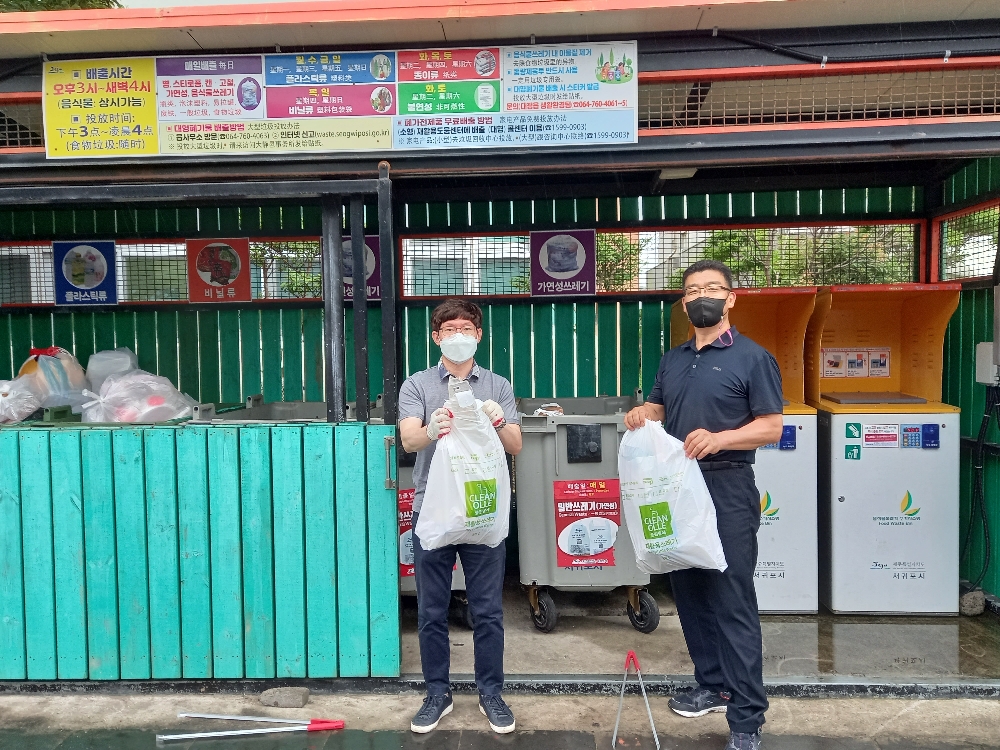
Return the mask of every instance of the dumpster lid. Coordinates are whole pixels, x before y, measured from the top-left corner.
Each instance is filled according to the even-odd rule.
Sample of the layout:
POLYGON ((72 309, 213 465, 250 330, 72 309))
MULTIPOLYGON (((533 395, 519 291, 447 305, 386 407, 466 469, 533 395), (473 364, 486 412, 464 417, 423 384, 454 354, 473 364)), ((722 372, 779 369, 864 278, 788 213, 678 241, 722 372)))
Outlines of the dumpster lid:
POLYGON ((821 398, 840 404, 926 404, 928 399, 899 392, 884 391, 876 392, 840 392, 822 393, 821 398))

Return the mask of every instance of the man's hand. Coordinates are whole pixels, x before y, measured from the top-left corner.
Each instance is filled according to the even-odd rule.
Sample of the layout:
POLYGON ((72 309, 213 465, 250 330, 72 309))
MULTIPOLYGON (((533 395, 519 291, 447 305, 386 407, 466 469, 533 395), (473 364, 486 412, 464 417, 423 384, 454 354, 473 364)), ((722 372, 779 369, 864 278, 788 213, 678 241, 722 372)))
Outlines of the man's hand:
POLYGON ((432 413, 430 421, 426 428, 427 436, 433 441, 437 440, 450 432, 453 414, 446 407, 441 407, 432 413))
POLYGON ((647 420, 663 422, 665 415, 665 408, 661 405, 647 402, 634 408, 627 413, 624 420, 625 425, 630 431, 643 426, 647 420))
POLYGON ((689 433, 684 442, 684 448, 686 457, 699 460, 705 457, 716 453, 723 449, 722 439, 721 441, 719 434, 710 432, 708 430, 699 428, 689 433))
POLYGON ((494 427, 496 427, 504 421, 505 415, 501 406, 493 400, 485 400, 480 408, 487 416, 494 427))

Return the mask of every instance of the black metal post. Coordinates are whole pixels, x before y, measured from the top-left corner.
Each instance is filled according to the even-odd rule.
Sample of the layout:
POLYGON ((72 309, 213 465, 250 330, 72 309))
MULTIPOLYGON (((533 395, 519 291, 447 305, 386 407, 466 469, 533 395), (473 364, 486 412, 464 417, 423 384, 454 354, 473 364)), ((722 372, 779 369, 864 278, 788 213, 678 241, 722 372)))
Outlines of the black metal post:
POLYGON ((367 422, 369 418, 368 353, 367 318, 367 289, 366 254, 363 197, 353 196, 350 202, 350 223, 353 264, 352 278, 353 282, 354 339, 355 363, 356 418, 360 422, 367 422))
POLYGON ((342 206, 340 196, 324 196, 322 207, 322 280, 324 305, 325 379, 328 422, 337 423, 346 421, 346 386, 343 287, 342 206))
POLYGON ((389 176, 390 164, 383 160, 379 165, 378 189, 377 187, 381 271, 380 275, 383 361, 383 399, 385 424, 395 424, 398 417, 398 390, 397 349, 396 282, 395 264, 396 254, 392 222, 392 205, 391 182, 389 176))

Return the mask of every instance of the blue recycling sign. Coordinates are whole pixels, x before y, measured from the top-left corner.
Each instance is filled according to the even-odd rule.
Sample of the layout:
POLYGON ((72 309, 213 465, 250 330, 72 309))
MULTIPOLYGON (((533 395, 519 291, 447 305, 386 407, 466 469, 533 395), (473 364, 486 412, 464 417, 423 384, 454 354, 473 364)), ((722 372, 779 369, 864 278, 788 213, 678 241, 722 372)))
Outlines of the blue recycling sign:
POLYGON ((117 289, 114 241, 58 241, 52 243, 54 269, 55 305, 117 305, 117 289))

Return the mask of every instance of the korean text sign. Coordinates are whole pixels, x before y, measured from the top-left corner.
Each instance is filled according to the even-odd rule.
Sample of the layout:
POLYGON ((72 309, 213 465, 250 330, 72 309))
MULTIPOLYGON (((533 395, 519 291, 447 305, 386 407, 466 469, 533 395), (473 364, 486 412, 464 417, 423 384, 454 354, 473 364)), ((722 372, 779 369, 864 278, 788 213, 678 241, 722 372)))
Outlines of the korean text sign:
POLYGON ((45 64, 43 84, 47 157, 66 158, 150 155, 295 153, 620 144, 638 142, 638 77, 635 41, 519 46, 452 47, 412 50, 335 51, 300 54, 172 56, 53 62, 45 64))
POLYGON ((191 303, 247 302, 251 300, 251 292, 249 239, 208 239, 187 241, 189 299, 191 303))
POLYGON ((596 230, 573 230, 562 232, 530 232, 530 250, 531 258, 530 279, 532 296, 558 296, 591 295, 596 294, 596 230))
POLYGON ((55 301, 57 305, 105 305, 117 303, 117 286, 114 241, 104 241, 68 242, 58 241, 52 243, 53 250, 55 301))
POLYGON ((553 485, 555 513, 556 555, 557 566, 566 568, 597 567, 615 567, 614 545, 621 522, 621 505, 619 479, 587 480, 555 481, 553 485))

